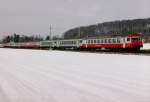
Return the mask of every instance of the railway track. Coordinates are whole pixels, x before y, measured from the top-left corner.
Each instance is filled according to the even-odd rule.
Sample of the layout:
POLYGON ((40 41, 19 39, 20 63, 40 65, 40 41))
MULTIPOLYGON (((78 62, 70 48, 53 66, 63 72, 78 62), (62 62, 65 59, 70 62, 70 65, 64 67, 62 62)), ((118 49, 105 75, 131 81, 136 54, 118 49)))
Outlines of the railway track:
POLYGON ((88 53, 86 52, 91 53, 104 54, 118 54, 131 55, 145 55, 150 56, 150 49, 146 50, 143 49, 138 51, 131 51, 125 50, 127 51, 121 50, 116 51, 110 50, 81 50, 83 51, 79 50, 81 51, 77 50, 70 50, 72 49, 62 50, 62 49, 58 51, 68 51, 77 52, 81 52, 85 53, 83 52, 88 53))
MULTIPOLYGON (((105 54, 118 54, 133 55, 145 55, 150 56, 150 49, 143 49, 136 51, 122 50, 110 50, 106 49, 100 50, 96 49, 98 50, 80 50, 66 49, 55 49, 53 50, 65 51, 80 52, 85 53, 83 52, 88 53, 86 52, 90 53, 94 53, 105 54)), ((30 49, 33 50, 51 50, 48 48, 46 49, 30 49)), ((16 49, 15 47, 14 49, 16 49)))

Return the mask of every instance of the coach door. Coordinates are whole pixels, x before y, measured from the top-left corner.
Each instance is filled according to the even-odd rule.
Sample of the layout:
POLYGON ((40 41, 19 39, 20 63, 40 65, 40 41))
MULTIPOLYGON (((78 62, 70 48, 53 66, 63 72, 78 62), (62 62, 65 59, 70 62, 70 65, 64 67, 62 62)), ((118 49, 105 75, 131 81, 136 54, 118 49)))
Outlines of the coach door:
POLYGON ((122 38, 123 48, 126 48, 126 39, 124 38, 122 38))

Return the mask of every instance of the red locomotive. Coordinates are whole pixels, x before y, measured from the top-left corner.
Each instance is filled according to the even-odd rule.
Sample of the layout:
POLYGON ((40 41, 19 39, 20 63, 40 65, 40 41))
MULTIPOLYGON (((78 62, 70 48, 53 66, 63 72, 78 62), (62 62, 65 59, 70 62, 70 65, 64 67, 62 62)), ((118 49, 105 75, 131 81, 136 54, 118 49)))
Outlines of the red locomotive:
POLYGON ((81 48, 88 49, 99 49, 103 48, 108 49, 128 49, 139 50, 141 46, 142 48, 143 44, 142 39, 142 34, 140 33, 134 32, 136 33, 132 33, 128 36, 123 37, 121 36, 117 37, 101 38, 88 38, 81 40, 83 41, 81 45, 81 48))

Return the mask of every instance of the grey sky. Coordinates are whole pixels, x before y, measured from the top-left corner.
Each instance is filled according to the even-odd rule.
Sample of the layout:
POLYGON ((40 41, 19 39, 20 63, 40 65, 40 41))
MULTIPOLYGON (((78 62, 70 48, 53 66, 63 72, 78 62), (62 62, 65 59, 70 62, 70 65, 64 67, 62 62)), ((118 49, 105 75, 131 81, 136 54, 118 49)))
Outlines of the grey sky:
POLYGON ((61 34, 65 31, 69 29, 74 27, 87 25, 99 23, 107 21, 117 20, 128 19, 141 18, 145 18, 150 17, 150 0, 0 0, 0 37, 4 36, 5 35, 12 34, 15 32, 19 34, 23 34, 30 35, 35 34, 48 35, 49 31, 49 27, 51 23, 53 30, 52 28, 53 35, 56 34, 61 34))

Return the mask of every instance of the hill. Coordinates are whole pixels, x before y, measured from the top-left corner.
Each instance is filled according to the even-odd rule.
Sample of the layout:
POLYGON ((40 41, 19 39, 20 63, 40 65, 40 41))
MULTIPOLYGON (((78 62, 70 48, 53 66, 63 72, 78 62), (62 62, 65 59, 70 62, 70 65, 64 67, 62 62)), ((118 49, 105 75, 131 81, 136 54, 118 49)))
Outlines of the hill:
POLYGON ((123 36, 127 35, 132 32, 140 32, 144 35, 143 36, 145 42, 150 42, 150 18, 145 18, 147 19, 141 19, 127 20, 115 21, 100 23, 93 25, 77 27, 69 30, 64 33, 63 38, 66 39, 82 38, 89 37, 94 37, 111 36, 116 36, 120 35, 123 36))

